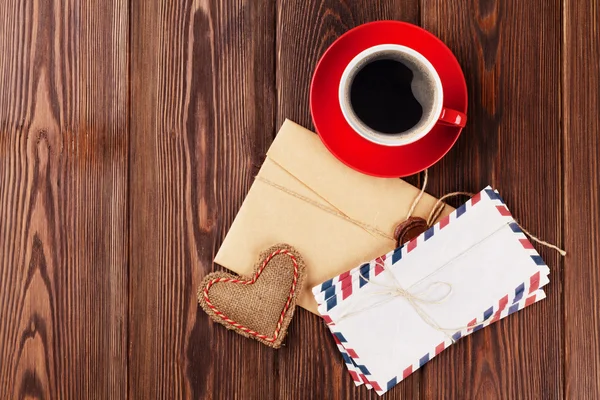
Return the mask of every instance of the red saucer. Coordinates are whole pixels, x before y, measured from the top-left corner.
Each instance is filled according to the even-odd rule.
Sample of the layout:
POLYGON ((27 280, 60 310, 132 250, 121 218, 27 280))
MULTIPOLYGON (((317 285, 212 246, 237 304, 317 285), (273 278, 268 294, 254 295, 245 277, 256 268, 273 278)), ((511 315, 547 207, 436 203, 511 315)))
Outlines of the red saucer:
POLYGON ((461 133, 462 128, 438 124, 423 138, 411 144, 394 147, 382 146, 366 140, 352 129, 343 116, 338 99, 338 88, 344 69, 353 58, 367 48, 382 44, 397 44, 409 47, 417 51, 427 58, 438 72, 444 90, 444 106, 467 114, 467 88, 461 68, 453 54, 445 44, 431 33, 414 25, 397 21, 378 21, 359 26, 347 32, 336 40, 328 49, 319 61, 312 80, 310 94, 310 105, 313 121, 317 131, 326 147, 341 161, 350 167, 366 174, 381 177, 401 177, 411 175, 421 171, 436 163, 449 151, 461 133))

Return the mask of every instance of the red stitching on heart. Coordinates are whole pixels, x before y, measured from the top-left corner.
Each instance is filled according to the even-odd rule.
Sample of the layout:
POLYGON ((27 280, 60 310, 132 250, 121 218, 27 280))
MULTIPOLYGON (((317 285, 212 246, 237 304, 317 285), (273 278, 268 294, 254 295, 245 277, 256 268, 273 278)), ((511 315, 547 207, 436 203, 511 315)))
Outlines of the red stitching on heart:
POLYGON ((219 317, 233 326, 259 338, 263 339, 267 341, 274 342, 277 338, 281 329, 281 326, 291 302, 296 288, 298 277, 298 264, 296 258, 286 249, 279 249, 268 256, 265 260, 262 265, 257 271, 251 280, 242 280, 234 278, 219 278, 209 281, 203 291, 204 297, 207 304, 215 313, 219 317), (294 265, 294 276, 290 293, 277 324, 276 329, 272 337, 258 333, 230 319, 216 308, 209 300, 208 291, 213 284, 221 282, 228 282, 249 285, 255 283, 262 272, 267 265, 275 256, 280 254, 285 254, 290 257, 294 265))

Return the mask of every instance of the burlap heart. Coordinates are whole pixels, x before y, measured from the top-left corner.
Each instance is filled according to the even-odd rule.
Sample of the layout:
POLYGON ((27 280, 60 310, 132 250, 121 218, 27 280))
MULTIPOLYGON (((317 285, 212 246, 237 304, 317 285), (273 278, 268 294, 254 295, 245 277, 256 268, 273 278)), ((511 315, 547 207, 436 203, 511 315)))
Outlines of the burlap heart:
POLYGON ((304 278, 305 266, 301 257, 295 249, 285 244, 278 244, 262 252, 251 276, 239 276, 221 271, 208 274, 203 280, 199 288, 198 295, 200 305, 213 320, 242 335, 259 341, 274 348, 279 348, 287 332, 287 328, 294 314, 297 296, 301 291, 304 278))

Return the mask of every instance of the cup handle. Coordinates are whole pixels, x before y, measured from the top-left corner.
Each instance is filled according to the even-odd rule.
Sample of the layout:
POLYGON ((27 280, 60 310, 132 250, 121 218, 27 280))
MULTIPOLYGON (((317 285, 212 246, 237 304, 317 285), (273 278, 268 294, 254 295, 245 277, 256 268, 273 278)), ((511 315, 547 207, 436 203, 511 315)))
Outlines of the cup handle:
POLYGON ((467 119, 465 114, 458 111, 454 110, 444 107, 439 117, 438 122, 445 125, 449 125, 456 126, 462 128, 466 125, 466 121, 467 119))

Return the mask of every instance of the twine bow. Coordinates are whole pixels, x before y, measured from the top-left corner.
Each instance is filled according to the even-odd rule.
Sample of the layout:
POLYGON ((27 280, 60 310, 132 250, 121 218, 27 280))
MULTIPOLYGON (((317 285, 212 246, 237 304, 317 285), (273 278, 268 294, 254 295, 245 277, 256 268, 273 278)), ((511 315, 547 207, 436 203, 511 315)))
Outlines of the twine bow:
MULTIPOLYGON (((466 325, 449 328, 440 326, 423 308, 422 305, 429 305, 442 304, 452 295, 453 291, 452 285, 446 282, 438 281, 430 283, 424 290, 414 293, 402 287, 392 272, 387 267, 383 266, 383 269, 391 278, 393 285, 388 285, 368 279, 359 271, 360 277, 371 284, 389 289, 384 291, 370 293, 366 296, 387 295, 390 297, 366 307, 343 314, 333 322, 329 322, 328 325, 333 325, 346 319, 382 305, 391 301, 397 298, 401 298, 407 301, 408 303, 425 323, 435 330, 444 334, 452 343, 456 342, 452 334, 448 334, 472 328, 470 325, 466 325), (449 289, 440 299, 428 299, 425 295, 431 291, 435 286, 445 286, 449 289)), ((483 324, 493 319, 495 315, 492 315, 477 323, 478 325, 483 324)))
POLYGON ((388 295, 386 299, 361 309, 352 311, 343 315, 337 319, 337 324, 345 319, 376 307, 398 298, 403 298, 410 304, 421 318, 424 321, 433 328, 443 332, 450 329, 445 329, 439 326, 434 319, 427 314, 420 305, 427 304, 431 305, 444 303, 452 294, 452 285, 446 282, 437 281, 430 284, 422 291, 414 293, 403 288, 392 273, 384 265, 384 270, 388 273, 394 285, 387 285, 382 283, 378 283, 368 279, 360 271, 359 273, 361 278, 370 283, 388 289, 383 291, 370 293, 369 296, 388 295), (431 299, 427 298, 427 293, 431 292, 436 286, 444 286, 448 289, 446 293, 438 299, 431 299))

